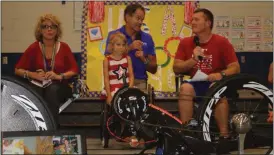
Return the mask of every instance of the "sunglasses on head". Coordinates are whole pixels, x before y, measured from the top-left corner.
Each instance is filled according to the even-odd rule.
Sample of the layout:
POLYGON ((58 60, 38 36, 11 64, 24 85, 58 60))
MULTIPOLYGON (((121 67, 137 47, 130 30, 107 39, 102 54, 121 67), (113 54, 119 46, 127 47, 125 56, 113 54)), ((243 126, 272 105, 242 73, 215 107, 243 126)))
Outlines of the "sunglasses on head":
POLYGON ((56 25, 41 25, 41 29, 50 29, 48 28, 53 29, 57 29, 58 26, 56 25))

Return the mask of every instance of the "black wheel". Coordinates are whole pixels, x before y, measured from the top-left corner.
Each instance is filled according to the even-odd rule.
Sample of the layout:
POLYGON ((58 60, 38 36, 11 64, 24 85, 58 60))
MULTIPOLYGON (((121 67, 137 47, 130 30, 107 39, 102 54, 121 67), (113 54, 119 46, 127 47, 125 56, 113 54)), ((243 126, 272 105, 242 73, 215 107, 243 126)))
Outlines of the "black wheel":
POLYGON ((2 131, 30 131, 53 130, 57 130, 57 124, 55 120, 59 118, 54 118, 48 106, 44 99, 37 93, 35 91, 34 87, 30 83, 30 82, 23 79, 19 77, 11 76, 1 76, 1 84, 2 106, 2 131))
POLYGON ((218 141, 218 136, 219 130, 215 121, 214 114, 214 109, 216 104, 220 98, 225 97, 228 99, 229 107, 229 119, 228 126, 229 124, 231 134, 237 135, 236 131, 235 133, 230 123, 232 116, 239 113, 244 113, 248 115, 251 120, 252 128, 247 134, 245 140, 245 148, 249 148, 261 146, 273 146, 273 124, 268 122, 267 122, 269 110, 273 108, 273 92, 270 90, 263 84, 257 78, 250 75, 243 74, 233 75, 234 76, 227 77, 220 81, 216 83, 211 87, 206 95, 208 97, 213 97, 205 99, 203 104, 199 108, 198 119, 201 124, 200 129, 203 133, 199 136, 206 141, 214 142, 218 141), (250 92, 254 93, 258 97, 254 98, 246 97, 243 94, 246 92, 250 92))
POLYGON ((148 95, 139 89, 135 88, 123 87, 116 92, 113 98, 112 103, 115 114, 121 119, 127 123, 132 124, 135 122, 133 121, 137 121, 142 119, 143 115, 147 110, 148 109, 149 99, 148 95))
POLYGON ((107 103, 101 103, 103 104, 102 107, 103 107, 102 110, 100 118, 100 136, 103 148, 108 148, 109 141, 110 137, 109 132, 107 128, 107 123, 109 116, 109 105, 108 107, 107 103))

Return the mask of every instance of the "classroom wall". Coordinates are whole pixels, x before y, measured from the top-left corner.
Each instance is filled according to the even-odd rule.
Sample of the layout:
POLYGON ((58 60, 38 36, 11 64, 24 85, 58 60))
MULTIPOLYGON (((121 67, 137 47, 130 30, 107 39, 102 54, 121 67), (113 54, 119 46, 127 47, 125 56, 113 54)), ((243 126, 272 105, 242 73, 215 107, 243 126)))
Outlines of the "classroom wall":
POLYGON ((61 21, 63 25, 63 36, 61 40, 67 42, 71 48, 73 52, 80 52, 80 44, 81 42, 80 31, 75 31, 73 28, 73 3, 75 2, 68 1, 64 4, 60 1, 53 2, 47 1, 26 2, 12 1, 3 1, 2 4, 2 44, 1 53, 21 53, 35 40, 34 33, 34 29, 37 21, 40 15, 47 13, 51 13, 56 15, 61 21))
MULTIPOLYGON (((61 1, 52 2, 48 1, 25 2, 13 1, 3 1, 1 10, 2 26, 1 24, 2 41, 1 53, 2 61, 2 73, 11 74, 13 73, 14 65, 20 56, 29 45, 35 40, 34 35, 34 27, 39 16, 45 13, 53 13, 59 17, 63 25, 63 30, 64 34, 61 40, 67 42, 74 53, 79 65, 81 64, 81 59, 80 55, 81 49, 81 32, 74 30, 73 24, 74 20, 73 15, 74 9, 74 2, 66 1, 63 5, 61 1), (8 60, 3 65, 3 58, 8 60)), ((269 16, 273 18, 273 2, 235 2, 237 1, 229 2, 204 2, 200 2, 200 7, 208 8, 213 12, 215 16, 238 16, 236 15, 245 16, 269 16)), ((268 71, 269 64, 273 61, 273 56, 272 52, 265 52, 257 53, 253 51, 245 52, 237 53, 237 55, 241 64, 242 72, 255 74, 259 76, 263 79, 266 79, 266 75, 268 71), (257 63, 253 64, 255 60, 257 63)))
POLYGON ((269 1, 245 1, 247 2, 241 1, 233 1, 219 2, 216 1, 212 2, 201 2, 201 7, 206 8, 212 11, 212 13, 216 16, 223 16, 227 15, 232 16, 255 16, 253 15, 260 16, 269 16, 273 17, 273 2, 269 1))
MULTIPOLYGON (((66 1, 63 5, 61 1, 52 2, 52 1, 21 2, 17 1, 2 1, 2 26, 2 44, 1 53, 20 53, 24 51, 30 43, 34 41, 34 28, 37 20, 39 16, 45 13, 52 13, 58 16, 63 24, 64 34, 62 40, 69 44, 73 52, 81 52, 81 37, 80 31, 74 30, 73 26, 73 22, 74 2, 70 1, 66 1)), ((273 17, 273 2, 239 2, 235 1, 231 2, 204 2, 200 2, 200 6, 211 10, 215 16, 227 15, 232 16, 243 16, 252 15, 265 16, 269 16, 273 17)))

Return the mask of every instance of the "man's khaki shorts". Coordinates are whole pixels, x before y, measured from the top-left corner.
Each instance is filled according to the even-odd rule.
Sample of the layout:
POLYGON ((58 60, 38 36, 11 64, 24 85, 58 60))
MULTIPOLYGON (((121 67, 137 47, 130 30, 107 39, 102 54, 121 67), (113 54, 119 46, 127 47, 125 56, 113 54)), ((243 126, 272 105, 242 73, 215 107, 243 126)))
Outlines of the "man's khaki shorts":
POLYGON ((134 80, 134 86, 146 93, 147 93, 147 80, 135 79, 134 80))

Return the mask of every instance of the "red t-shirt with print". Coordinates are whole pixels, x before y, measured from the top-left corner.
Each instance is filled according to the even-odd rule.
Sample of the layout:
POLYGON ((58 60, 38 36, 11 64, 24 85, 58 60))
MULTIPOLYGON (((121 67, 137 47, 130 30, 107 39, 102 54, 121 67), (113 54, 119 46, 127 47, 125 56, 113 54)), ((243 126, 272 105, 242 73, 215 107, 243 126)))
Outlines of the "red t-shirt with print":
MULTIPOLYGON (((225 38, 219 35, 215 34, 213 34, 210 40, 206 43, 200 43, 200 47, 204 50, 204 54, 208 57, 200 61, 189 71, 189 76, 193 77, 197 70, 199 65, 202 72, 209 74, 219 72, 225 69, 230 63, 237 62, 238 60, 234 49, 231 43, 225 38)), ((176 52, 175 59, 179 59, 185 61, 193 57, 193 51, 196 46, 194 42, 194 37, 192 36, 193 37, 188 37, 181 40, 176 52)))

